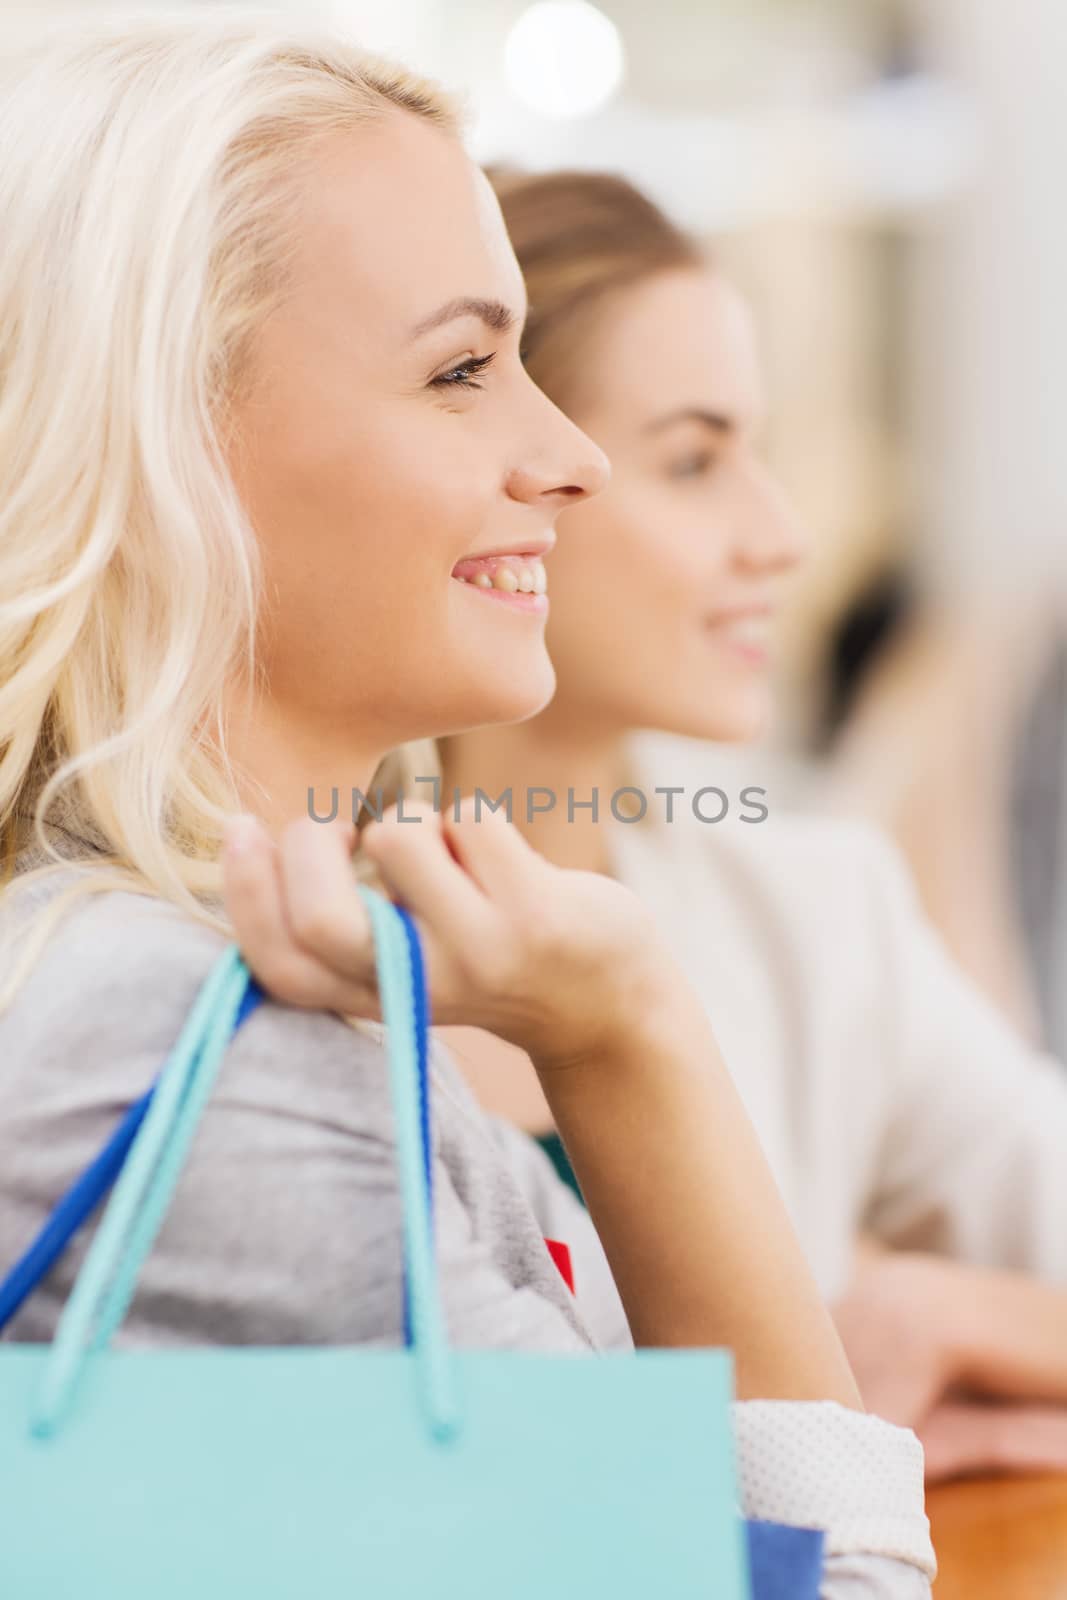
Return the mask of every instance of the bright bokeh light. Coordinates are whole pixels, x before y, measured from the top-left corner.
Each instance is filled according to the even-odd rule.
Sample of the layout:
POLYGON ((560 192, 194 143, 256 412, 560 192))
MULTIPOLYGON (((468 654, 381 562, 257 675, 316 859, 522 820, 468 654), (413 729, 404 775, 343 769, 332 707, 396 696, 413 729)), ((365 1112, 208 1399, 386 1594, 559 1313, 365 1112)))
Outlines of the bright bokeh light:
POLYGON ((505 47, 505 70, 510 88, 528 107, 550 118, 574 118, 589 115, 607 103, 623 81, 626 63, 620 34, 611 19, 586 0, 538 0, 524 11, 512 28, 505 47))

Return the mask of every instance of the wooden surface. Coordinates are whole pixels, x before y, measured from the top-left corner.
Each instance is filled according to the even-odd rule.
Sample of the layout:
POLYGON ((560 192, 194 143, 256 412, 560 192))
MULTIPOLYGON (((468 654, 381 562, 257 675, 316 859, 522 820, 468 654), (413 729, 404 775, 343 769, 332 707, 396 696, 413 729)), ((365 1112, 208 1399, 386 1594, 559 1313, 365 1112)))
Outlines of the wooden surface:
POLYGON ((1028 1477, 955 1483, 928 1490, 927 1506, 940 1574, 934 1585, 934 1600, 1067 1600, 1067 1477, 1028 1477))

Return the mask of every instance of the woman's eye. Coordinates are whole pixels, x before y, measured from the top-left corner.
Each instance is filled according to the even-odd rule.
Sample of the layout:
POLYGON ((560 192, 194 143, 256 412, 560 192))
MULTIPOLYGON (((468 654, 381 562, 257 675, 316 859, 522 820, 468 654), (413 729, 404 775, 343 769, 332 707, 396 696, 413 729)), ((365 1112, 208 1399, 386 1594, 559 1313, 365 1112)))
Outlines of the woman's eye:
POLYGON ((467 358, 454 367, 432 379, 431 386, 439 388, 457 387, 471 389, 479 389, 483 387, 476 379, 476 375, 484 371, 494 359, 494 352, 485 356, 467 358))
POLYGON ((668 475, 672 478, 689 478, 701 476, 710 470, 715 464, 715 458, 713 454, 705 450, 682 458, 671 465, 668 470, 668 475))

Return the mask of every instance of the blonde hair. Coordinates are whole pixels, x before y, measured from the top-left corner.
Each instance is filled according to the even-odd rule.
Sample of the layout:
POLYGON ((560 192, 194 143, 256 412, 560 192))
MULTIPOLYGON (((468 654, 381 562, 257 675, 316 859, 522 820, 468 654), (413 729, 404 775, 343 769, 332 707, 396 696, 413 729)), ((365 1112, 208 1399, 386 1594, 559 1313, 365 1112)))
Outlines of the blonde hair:
MULTIPOLYGON (((228 400, 239 386, 248 342, 284 289, 301 169, 320 137, 370 123, 396 107, 458 135, 460 109, 434 85, 323 32, 261 14, 197 13, 73 18, 5 45, 0 67, 0 760, 0 889, 31 837, 48 863, 18 876, 18 884, 84 861, 67 893, 54 897, 0 981, 0 1011, 7 1005, 61 914, 84 894, 119 888, 159 896, 226 934, 218 856, 224 817, 240 807, 224 736, 221 694, 226 679, 256 682, 255 628, 261 579, 255 539, 224 463, 228 400), (76 847, 58 853, 44 828, 57 823, 76 847)), ((403 756, 392 758, 390 784, 403 782, 403 756)))

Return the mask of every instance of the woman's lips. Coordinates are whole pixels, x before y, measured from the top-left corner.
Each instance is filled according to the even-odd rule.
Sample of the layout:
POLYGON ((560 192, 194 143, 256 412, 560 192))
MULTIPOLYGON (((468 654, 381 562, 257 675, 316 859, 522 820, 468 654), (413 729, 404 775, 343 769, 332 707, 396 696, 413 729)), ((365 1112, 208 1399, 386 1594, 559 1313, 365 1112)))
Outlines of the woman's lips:
POLYGON ((466 559, 458 563, 451 574, 454 579, 484 598, 524 611, 544 615, 548 609, 546 570, 539 553, 529 552, 466 559))
POLYGON ((770 657, 773 615, 769 609, 761 609, 713 617, 707 619, 707 626, 717 640, 751 665, 765 665, 770 657))

